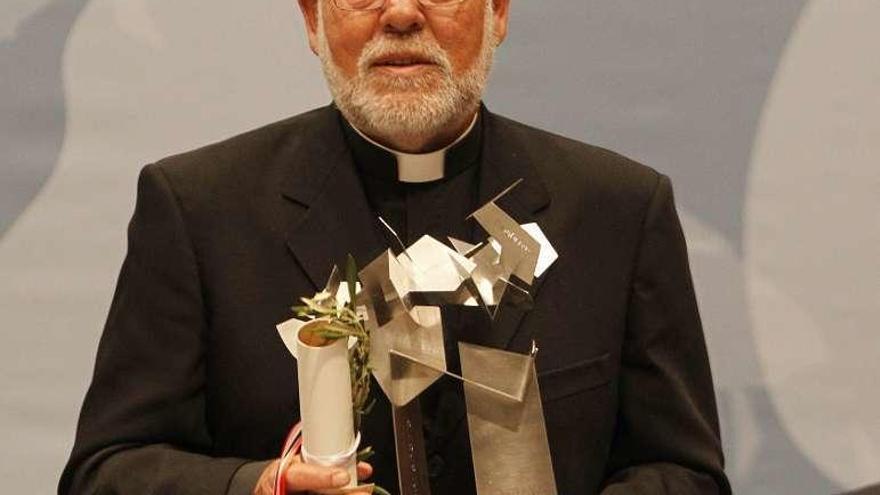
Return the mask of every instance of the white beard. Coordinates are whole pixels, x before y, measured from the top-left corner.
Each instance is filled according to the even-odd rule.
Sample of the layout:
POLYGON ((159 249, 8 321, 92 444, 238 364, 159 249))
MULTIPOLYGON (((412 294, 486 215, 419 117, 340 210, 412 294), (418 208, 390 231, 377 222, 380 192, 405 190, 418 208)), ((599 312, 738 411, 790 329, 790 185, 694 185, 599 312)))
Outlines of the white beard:
POLYGON ((322 15, 318 20, 319 56, 330 91, 338 108, 349 122, 368 135, 391 142, 404 138, 416 138, 426 141, 448 130, 449 126, 466 120, 477 108, 488 80, 496 44, 493 26, 493 6, 491 0, 486 0, 482 44, 479 56, 470 67, 459 76, 453 75, 452 66, 447 54, 434 39, 420 31, 411 35, 381 36, 370 40, 364 47, 358 61, 357 74, 351 78, 347 78, 334 60, 325 34, 322 15), (413 52, 435 63, 435 67, 419 76, 397 76, 370 69, 373 61, 384 54, 399 51, 413 52))

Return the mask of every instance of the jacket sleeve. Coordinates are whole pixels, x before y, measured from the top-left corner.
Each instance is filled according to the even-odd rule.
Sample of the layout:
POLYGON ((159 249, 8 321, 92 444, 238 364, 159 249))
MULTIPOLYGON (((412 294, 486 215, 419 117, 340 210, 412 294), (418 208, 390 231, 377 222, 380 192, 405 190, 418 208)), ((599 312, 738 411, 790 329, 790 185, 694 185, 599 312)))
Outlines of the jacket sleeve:
POLYGON ((215 495, 225 493, 235 471, 247 461, 243 459, 211 457, 212 437, 206 421, 206 403, 204 386, 206 378, 205 347, 207 325, 197 259, 185 226, 179 203, 160 167, 151 164, 143 169, 139 178, 136 207, 128 232, 128 248, 97 354, 93 378, 81 410, 74 447, 59 484, 58 494, 196 494, 215 495))
POLYGON ((685 241, 676 211, 670 181, 666 176, 660 176, 646 213, 633 279, 627 315, 627 327, 621 357, 618 421, 608 463, 603 495, 634 494, 730 494, 730 488, 724 471, 716 404, 707 352, 688 263, 685 241))

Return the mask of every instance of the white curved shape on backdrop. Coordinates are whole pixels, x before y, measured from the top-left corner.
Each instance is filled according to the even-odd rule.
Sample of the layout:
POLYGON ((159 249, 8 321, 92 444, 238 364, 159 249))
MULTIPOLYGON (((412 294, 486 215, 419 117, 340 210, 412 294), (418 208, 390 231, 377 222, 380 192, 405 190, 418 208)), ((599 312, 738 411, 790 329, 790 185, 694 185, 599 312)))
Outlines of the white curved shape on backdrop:
POLYGON ((880 3, 875 0, 814 0, 805 10, 784 57, 767 102, 753 154, 746 209, 745 236, 747 284, 760 360, 776 407, 795 445, 827 475, 848 489, 877 482, 880 450, 880 396, 877 392, 877 364, 880 353, 880 172, 880 70, 875 51, 880 44, 880 3))
POLYGON ((5 329, 0 354, 4 369, 0 381, 4 406, 0 434, 5 445, 16 445, 0 453, 0 474, 4 474, 4 490, 13 493, 51 493, 71 447, 78 410, 91 372, 96 347, 125 248, 125 226, 132 213, 137 173, 141 165, 329 102, 318 65, 305 42, 296 2, 277 0, 259 2, 155 0, 122 7, 119 0, 92 0, 73 29, 65 54, 64 73, 68 110, 66 135, 57 169, 31 204, 0 241, 0 319, 5 329))
POLYGON ((164 47, 165 39, 152 16, 145 0, 115 0, 115 15, 116 23, 120 30, 126 33, 134 39, 157 49, 164 47))

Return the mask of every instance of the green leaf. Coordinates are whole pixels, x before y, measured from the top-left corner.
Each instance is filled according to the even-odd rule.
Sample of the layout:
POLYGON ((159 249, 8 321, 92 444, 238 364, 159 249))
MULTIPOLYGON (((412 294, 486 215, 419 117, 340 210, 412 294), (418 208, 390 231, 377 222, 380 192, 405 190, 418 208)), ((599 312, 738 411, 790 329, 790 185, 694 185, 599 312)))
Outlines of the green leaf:
POLYGON ((360 463, 360 461, 366 461, 371 458, 375 455, 375 451, 373 450, 372 446, 367 446, 359 451, 357 454, 357 459, 360 463))
POLYGON ((318 330, 313 333, 318 336, 330 340, 337 340, 348 336, 348 334, 339 332, 333 330, 321 329, 323 330, 318 330))
POLYGON ((355 302, 357 278, 357 265, 353 256, 349 253, 347 257, 346 270, 346 278, 349 294, 349 307, 354 308, 355 302))
POLYGON ((358 320, 358 316, 356 312, 350 308, 347 307, 343 308, 343 309, 341 313, 341 317, 351 321, 353 322, 358 320))
POLYGON ((364 407, 363 412, 364 415, 369 415, 376 403, 376 399, 374 397, 373 400, 371 400, 369 404, 364 407))
POLYGON ((317 293, 316 293, 314 297, 312 299, 317 302, 321 302, 326 300, 330 298, 332 295, 330 292, 326 291, 322 291, 317 293))
POLYGON ((301 301, 306 304, 306 305, 310 311, 323 315, 332 314, 334 310, 327 308, 308 298, 302 297, 301 301))
POLYGON ((363 334, 357 329, 352 327, 330 323, 322 327, 327 330, 342 333, 359 338, 363 338, 363 334))
POLYGON ((374 485, 374 489, 373 493, 377 495, 391 495, 388 491, 378 485, 374 485))

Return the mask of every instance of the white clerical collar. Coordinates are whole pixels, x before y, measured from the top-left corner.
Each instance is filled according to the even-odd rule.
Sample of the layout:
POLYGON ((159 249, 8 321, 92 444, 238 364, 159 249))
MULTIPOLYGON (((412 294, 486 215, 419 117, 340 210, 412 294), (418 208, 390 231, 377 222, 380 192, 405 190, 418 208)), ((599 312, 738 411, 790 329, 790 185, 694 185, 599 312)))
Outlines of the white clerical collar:
POLYGON ((423 183, 443 179, 445 170, 445 160, 447 151, 468 136, 478 120, 479 112, 476 112, 469 126, 456 140, 447 146, 434 152, 418 154, 406 153, 391 149, 375 141, 350 123, 352 128, 364 139, 375 146, 388 152, 396 157, 398 168, 398 181, 408 183, 423 183))

